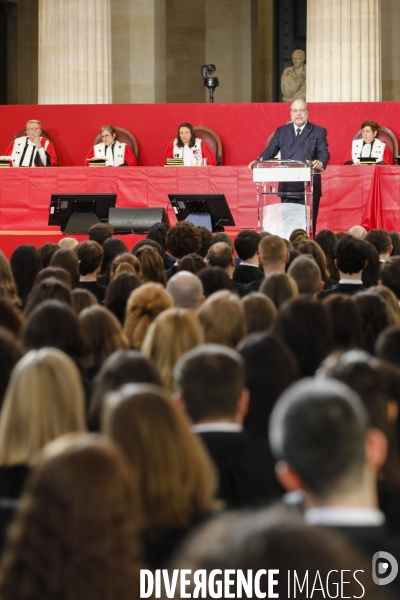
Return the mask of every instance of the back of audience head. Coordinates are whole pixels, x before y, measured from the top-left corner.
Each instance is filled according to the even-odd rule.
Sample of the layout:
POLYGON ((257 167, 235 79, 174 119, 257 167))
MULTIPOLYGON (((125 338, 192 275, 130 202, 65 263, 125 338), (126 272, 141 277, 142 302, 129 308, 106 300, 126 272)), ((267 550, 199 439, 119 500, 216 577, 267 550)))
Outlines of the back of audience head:
POLYGON ((85 435, 69 435, 53 442, 46 447, 35 466, 25 492, 8 540, 0 575, 0 589, 2 598, 85 598, 89 600, 101 597, 105 600, 117 598, 124 600, 139 595, 139 571, 140 565, 138 536, 141 520, 138 511, 138 498, 132 487, 132 477, 122 453, 109 439, 85 435))
POLYGON ((299 367, 301 377, 313 376, 319 365, 330 352, 333 346, 333 340, 332 327, 327 308, 319 301, 307 296, 303 296, 289 301, 281 308, 272 327, 272 332, 277 334, 288 346, 296 357, 299 367))
POLYGON ((75 289, 71 291, 71 305, 77 315, 81 314, 81 311, 94 305, 98 305, 98 301, 96 297, 93 293, 88 290, 79 288, 75 288, 75 289))
POLYGON ((80 276, 87 276, 96 273, 100 268, 104 253, 101 245, 95 241, 86 241, 78 244, 74 250, 78 257, 79 263, 78 267, 80 276))
POLYGON ((214 509, 214 496, 216 484, 213 465, 201 443, 190 430, 183 413, 173 404, 169 393, 162 388, 149 384, 129 384, 106 396, 102 430, 121 446, 136 476, 141 495, 147 533, 160 533, 188 525, 197 517, 207 514, 214 509))
POLYGON ((392 249, 392 245, 391 238, 388 232, 382 229, 377 228, 369 231, 365 237, 365 241, 366 241, 373 245, 376 249, 380 258, 387 258, 391 253, 392 249))
POLYGON ((378 253, 375 247, 369 242, 365 242, 366 246, 367 254, 367 263, 362 272, 362 276, 361 276, 364 288, 368 288, 378 285, 379 278, 379 274, 380 262, 378 253))
POLYGON ((248 436, 252 438, 267 438, 268 424, 271 412, 278 398, 286 388, 297 380, 299 375, 297 362, 293 354, 282 340, 273 334, 261 333, 248 336, 237 346, 237 350, 244 360, 246 377, 245 384, 250 393, 250 398, 248 410, 244 420, 244 427, 248 436))
POLYGON ((15 282, 17 287, 18 294, 21 300, 23 306, 25 306, 27 298, 33 286, 33 283, 37 274, 42 267, 38 250, 33 245, 25 244, 16 248, 13 252, 10 259, 10 264, 15 282))
POLYGON ((177 272, 182 270, 191 272, 196 275, 206 267, 206 264, 204 260, 199 254, 195 253, 190 253, 192 254, 188 254, 181 258, 177 267, 177 272))
POLYGON ((50 260, 52 256, 55 252, 59 250, 59 245, 51 242, 48 242, 43 244, 39 247, 39 254, 42 268, 45 268, 49 266, 50 260))
POLYGON ((69 273, 63 268, 59 267, 55 267, 49 266, 39 271, 35 279, 34 284, 34 288, 45 279, 55 278, 61 282, 71 290, 71 277, 69 273))
POLYGON ((167 251, 177 259, 181 259, 184 256, 191 253, 197 253, 201 247, 201 236, 196 226, 191 223, 186 221, 182 221, 170 228, 166 236, 166 240, 165 240, 167 251))
POLYGON ((78 243, 79 243, 77 239, 70 237, 66 237, 59 240, 58 245, 60 249, 68 249, 73 250, 78 243))
POLYGON ((392 290, 383 285, 378 285, 370 288, 369 287, 369 291, 381 297, 385 301, 388 314, 388 326, 396 325, 400 325, 400 309, 399 302, 396 296, 392 290))
POLYGON ((218 232, 213 234, 213 243, 222 242, 227 243, 231 248, 233 255, 235 251, 233 240, 226 232, 218 232))
POLYGON ((313 257, 303 255, 294 260, 288 271, 288 275, 294 279, 297 285, 299 294, 308 294, 315 295, 323 289, 323 283, 320 269, 313 257))
POLYGON ((23 350, 17 338, 8 330, 0 326, 0 411, 2 406, 5 393, 13 368, 22 357, 23 355, 23 350))
POLYGON ((234 241, 234 246, 237 254, 239 258, 243 261, 253 258, 258 252, 258 248, 261 240, 260 235, 256 232, 252 230, 246 230, 239 232, 234 241))
POLYGON ((396 231, 390 231, 389 234, 391 238, 392 248, 391 256, 396 256, 400 255, 400 236, 398 232, 396 231))
POLYGON ((137 350, 121 350, 116 351, 105 360, 100 370, 95 378, 89 408, 89 422, 91 430, 99 431, 101 418, 103 410, 104 399, 107 393, 118 389, 122 386, 129 383, 149 383, 161 386, 161 378, 159 373, 151 360, 144 356, 137 350))
POLYGON ((260 293, 264 294, 273 301, 274 305, 278 309, 288 300, 299 296, 299 291, 296 281, 292 276, 282 272, 271 274, 261 282, 260 289, 260 293))
POLYGON ((158 314, 167 309, 172 307, 173 303, 172 297, 164 288, 160 283, 145 283, 133 291, 129 297, 127 304, 124 326, 124 332, 127 337, 130 344, 131 348, 140 349, 147 330, 158 314))
POLYGON ((344 235, 340 241, 336 245, 334 249, 335 262, 337 267, 341 273, 353 275, 362 271, 366 265, 368 254, 366 242, 354 238, 348 235, 344 235))
POLYGON ((95 241, 102 246, 105 240, 112 238, 114 231, 112 226, 108 223, 96 223, 89 228, 88 237, 89 241, 95 241))
POLYGON ((355 225, 349 229, 347 233, 353 237, 357 239, 359 239, 364 240, 367 234, 367 230, 363 227, 359 225, 355 225))
POLYGON ((316 263, 320 270, 321 275, 321 279, 330 278, 330 274, 327 268, 327 264, 325 255, 322 249, 316 241, 310 240, 306 240, 299 243, 295 248, 303 255, 308 255, 312 257, 316 263))
POLYGON ((0 297, 0 326, 5 328, 18 338, 20 335, 23 325, 24 320, 21 311, 15 304, 12 300, 7 297, 0 297))
POLYGON ((233 349, 246 334, 246 326, 243 306, 238 296, 226 290, 222 290, 211 295, 200 308, 197 313, 204 330, 205 340, 208 343, 213 343, 225 345, 233 349))
POLYGON ((210 248, 207 255, 207 260, 208 266, 213 267, 219 267, 223 269, 230 267, 234 268, 234 256, 231 247, 227 243, 223 242, 215 242, 210 248))
POLYGON ((49 442, 66 433, 85 431, 84 408, 84 393, 81 379, 78 369, 70 358, 62 352, 53 348, 44 348, 28 352, 17 364, 13 371, 4 397, 4 401, 0 417, 0 464, 10 466, 22 464, 31 466, 38 452, 49 442))
POLYGON ((167 291, 169 292, 173 299, 175 307, 186 308, 193 310, 197 310, 200 306, 204 298, 203 287, 202 283, 198 276, 188 271, 179 271, 168 280, 166 287, 167 291))
POLYGON ((163 257, 163 252, 160 245, 154 240, 147 238, 143 240, 141 240, 135 244, 131 251, 132 256, 136 256, 139 251, 143 246, 147 247, 151 247, 155 249, 160 255, 162 259, 163 257))
POLYGON ((267 235, 261 239, 259 246, 259 251, 265 274, 275 272, 284 272, 286 263, 288 259, 288 253, 284 240, 278 236, 274 235, 267 235))
POLYGON ((380 265, 379 275, 380 283, 393 291, 400 301, 400 256, 395 256, 390 258, 380 265))
POLYGON ((289 237, 289 241, 292 245, 294 248, 299 243, 304 240, 305 240, 309 239, 307 233, 304 229, 298 228, 292 231, 289 237))
POLYGON ((137 276, 141 279, 141 267, 139 259, 131 253, 122 253, 114 258, 111 264, 110 276, 110 280, 112 280, 116 273, 117 268, 121 264, 126 263, 130 264, 133 268, 137 276))
POLYGON ((66 285, 56 278, 49 278, 43 280, 35 285, 28 296, 24 312, 26 318, 42 301, 53 299, 54 300, 58 300, 65 303, 70 306, 71 304, 71 291, 66 285))
POLYGON ((79 315, 79 321, 84 335, 89 343, 91 355, 91 365, 92 371, 98 372, 105 360, 116 350, 128 348, 128 341, 122 331, 121 325, 116 316, 104 307, 95 305, 83 310, 79 315))
POLYGON ((364 291, 355 295, 354 298, 361 316, 363 329, 363 348, 371 354, 373 354, 375 342, 378 336, 384 329, 388 327, 388 314, 385 301, 380 297, 373 293, 368 291, 364 291))
POLYGON ((177 382, 177 392, 185 407, 186 412, 193 423, 199 423, 220 420, 236 422, 239 416, 242 420, 247 412, 248 393, 245 389, 245 373, 244 362, 240 355, 234 350, 217 344, 206 344, 186 352, 178 361, 174 370, 174 375, 177 382))
POLYGON ((198 274, 202 284, 205 297, 207 298, 217 292, 224 290, 231 292, 234 292, 234 284, 226 271, 219 267, 207 267, 200 271, 198 274))
POLYGON ((45 347, 51 347, 60 349, 73 359, 83 372, 86 364, 88 349, 87 344, 83 336, 80 324, 77 316, 72 308, 64 303, 56 300, 46 300, 34 309, 27 319, 23 328, 22 335, 22 341, 23 345, 26 350, 38 349, 45 347))
POLYGON ((329 313, 333 330, 334 348, 338 350, 349 350, 353 348, 362 348, 363 344, 363 329, 361 316, 356 303, 353 297, 349 295, 339 294, 332 294, 324 298, 323 302, 329 313))
POLYGON ((71 249, 59 249, 52 257, 50 263, 50 267, 59 267, 64 269, 70 274, 71 280, 71 286, 74 290, 79 284, 79 271, 78 266, 79 260, 77 255, 75 251, 71 249))
POLYGON ((330 274, 330 278, 339 281, 339 273, 337 268, 334 263, 334 248, 338 240, 336 235, 332 231, 328 230, 320 230, 316 235, 314 239, 322 249, 325 255, 327 264, 327 268, 330 274))
POLYGON ((178 308, 171 308, 158 315, 148 329, 145 336, 141 349, 142 353, 153 361, 160 374, 164 386, 172 392, 175 386, 173 375, 173 369, 179 357, 187 351, 203 343, 204 339, 203 330, 199 321, 194 312, 188 309, 178 308))
POLYGON ((164 255, 166 251, 165 242, 165 238, 168 231, 170 227, 167 223, 159 222, 153 225, 148 234, 146 239, 156 241, 159 245, 161 249, 164 255))
POLYGON ((164 285, 166 284, 166 279, 163 261, 159 253, 154 248, 144 246, 139 249, 136 256, 140 260, 142 279, 143 283, 152 282, 160 283, 164 285))
POLYGON ((317 380, 306 379, 291 386, 279 399, 272 412, 269 428, 269 438, 274 457, 279 461, 277 474, 284 486, 288 487, 284 477, 288 475, 287 468, 293 470, 301 480, 301 488, 326 503, 333 494, 347 494, 351 490, 361 486, 365 472, 365 439, 368 423, 368 417, 360 399, 350 388, 341 382, 330 379, 317 380))
POLYGON ((294 261, 296 258, 301 256, 301 253, 296 249, 292 247, 292 248, 287 249, 288 258, 287 262, 285 266, 285 272, 287 273, 291 265, 294 261))
POLYGON ((128 253, 128 249, 125 243, 121 240, 117 238, 110 238, 105 240, 102 246, 104 252, 101 266, 101 270, 99 274, 99 283, 104 285, 108 285, 110 278, 111 265, 115 257, 116 257, 123 253, 128 253))
POLYGON ((10 264, 1 250, 0 253, 0 285, 2 288, 4 295, 11 299, 16 305, 20 306, 21 301, 18 295, 17 285, 16 285, 10 264))
POLYGON ((382 331, 377 338, 375 345, 376 356, 379 358, 389 362, 400 369, 400 326, 391 326, 382 331))
MULTIPOLYGON (((107 288, 104 304, 106 308, 110 310, 118 319, 122 326, 125 321, 126 310, 127 302, 131 293, 141 285, 141 282, 135 273, 128 272, 122 272, 113 278, 107 288)), ((122 266, 125 263, 121 263, 122 266)))
POLYGON ((241 299, 244 310, 247 334, 266 331, 270 328, 276 317, 277 311, 275 304, 270 298, 263 293, 257 292, 252 292, 241 299))
POLYGON ((197 253, 202 257, 203 261, 206 257, 209 249, 213 243, 213 237, 211 231, 207 227, 203 226, 196 226, 200 234, 201 241, 201 245, 197 253))

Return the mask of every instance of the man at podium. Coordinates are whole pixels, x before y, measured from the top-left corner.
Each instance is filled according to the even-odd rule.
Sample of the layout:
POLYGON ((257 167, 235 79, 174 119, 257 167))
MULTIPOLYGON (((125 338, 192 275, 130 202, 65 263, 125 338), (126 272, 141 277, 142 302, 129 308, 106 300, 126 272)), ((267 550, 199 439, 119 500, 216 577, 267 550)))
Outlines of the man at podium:
MULTIPOLYGON (((325 128, 308 122, 308 106, 304 100, 298 99, 292 103, 290 109, 291 123, 278 127, 270 144, 260 155, 257 160, 272 160, 280 150, 281 160, 294 160, 310 162, 315 170, 320 171, 326 167, 330 157, 327 140, 327 132, 325 128)), ((282 202, 288 202, 300 204, 304 204, 304 184, 299 182, 280 184, 279 193, 282 202), (291 193, 286 197, 285 192, 291 193)), ((314 177, 313 198, 313 228, 315 233, 320 198, 322 194, 321 185, 321 176, 317 173, 314 177)), ((258 161, 254 161, 249 165, 250 169, 258 161)))

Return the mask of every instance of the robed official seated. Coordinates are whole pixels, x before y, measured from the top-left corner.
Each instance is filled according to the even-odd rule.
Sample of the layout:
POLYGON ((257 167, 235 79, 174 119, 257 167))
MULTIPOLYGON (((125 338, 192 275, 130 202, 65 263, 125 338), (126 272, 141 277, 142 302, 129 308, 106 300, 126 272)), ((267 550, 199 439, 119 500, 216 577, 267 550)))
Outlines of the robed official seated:
POLYGON ((49 167, 57 165, 57 156, 52 142, 48 137, 42 136, 41 122, 37 120, 28 120, 25 135, 18 134, 8 147, 6 151, 5 155, 11 157, 11 162, 13 167, 49 167))
POLYGON ((353 139, 352 143, 342 161, 342 164, 348 165, 355 164, 370 164, 393 165, 393 155, 387 144, 382 139, 378 139, 379 131, 379 126, 374 120, 365 120, 361 126, 361 137, 357 139, 353 139))
POLYGON ((112 125, 106 125, 100 128, 100 134, 101 142, 95 144, 89 151, 86 158, 85 163, 86 166, 90 166, 90 163, 94 158, 101 162, 105 163, 105 166, 113 167, 124 166, 138 166, 138 161, 133 151, 128 144, 117 139, 117 131, 112 125))
POLYGON ((169 159, 181 159, 183 162, 183 166, 197 166, 202 164, 202 160, 206 159, 207 166, 216 166, 217 162, 216 157, 205 141, 196 137, 195 131, 193 127, 190 123, 182 123, 178 128, 178 133, 176 138, 170 142, 167 148, 165 156, 165 165, 169 159))

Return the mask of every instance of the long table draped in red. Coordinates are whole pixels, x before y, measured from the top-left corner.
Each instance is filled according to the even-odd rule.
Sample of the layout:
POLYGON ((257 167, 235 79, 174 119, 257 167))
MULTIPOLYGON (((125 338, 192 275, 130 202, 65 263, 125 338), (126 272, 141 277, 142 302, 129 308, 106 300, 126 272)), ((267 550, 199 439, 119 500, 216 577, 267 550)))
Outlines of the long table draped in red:
MULTIPOLYGON (((0 232, 24 230, 37 231, 54 231, 58 228, 47 228, 48 208, 51 193, 117 193, 117 207, 167 207, 169 193, 223 193, 226 197, 238 229, 257 227, 257 211, 255 185, 252 180, 252 174, 245 165, 232 167, 178 168, 147 167, 90 169, 83 167, 28 169, 1 169, 0 174, 0 232)), ((400 168, 387 166, 366 167, 354 166, 329 166, 323 174, 323 194, 318 221, 318 229, 327 228, 337 231, 344 231, 355 224, 363 224, 369 227, 381 226, 389 230, 400 230, 400 168)), ((171 222, 175 220, 173 212, 169 210, 171 222)))

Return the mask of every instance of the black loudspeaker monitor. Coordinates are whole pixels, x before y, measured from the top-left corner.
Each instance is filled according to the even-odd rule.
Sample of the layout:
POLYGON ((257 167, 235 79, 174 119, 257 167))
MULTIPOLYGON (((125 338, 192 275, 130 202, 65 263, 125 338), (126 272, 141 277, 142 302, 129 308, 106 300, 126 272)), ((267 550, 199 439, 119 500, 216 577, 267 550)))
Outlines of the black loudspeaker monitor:
POLYGON ((86 234, 92 225, 101 222, 108 222, 109 213, 110 207, 115 207, 117 194, 52 194, 49 209, 49 216, 48 225, 58 225, 63 233, 74 234, 86 234))
POLYGON ((215 232, 224 231, 224 226, 235 226, 235 222, 228 205, 224 194, 169 194, 168 196, 178 221, 188 220, 192 222, 196 225, 203 225, 215 232))
POLYGON ((109 214, 109 223, 113 226, 115 234, 128 234, 133 233, 144 234, 148 233, 155 223, 162 222, 170 225, 169 219, 165 209, 161 207, 155 208, 111 208, 109 214))

